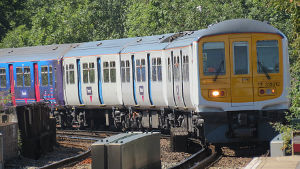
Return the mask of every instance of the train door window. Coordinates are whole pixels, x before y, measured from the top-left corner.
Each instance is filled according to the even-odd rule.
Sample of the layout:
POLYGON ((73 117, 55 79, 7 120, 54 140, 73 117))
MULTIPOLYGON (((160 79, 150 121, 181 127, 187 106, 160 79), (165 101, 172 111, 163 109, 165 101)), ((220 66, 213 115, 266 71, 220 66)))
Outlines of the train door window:
POLYGON ((188 55, 184 56, 183 57, 183 66, 182 64, 183 70, 182 69, 183 74, 183 81, 189 81, 189 68, 188 55))
POLYGON ((126 81, 129 82, 130 82, 130 64, 128 59, 126 62, 126 66, 125 64, 126 68, 126 74, 125 72, 126 76, 126 81))
POLYGON ((66 83, 69 84, 69 73, 68 66, 70 65, 66 64, 65 69, 65 78, 66 76, 65 80, 66 78, 66 83))
POLYGON ((4 68, 0 68, 0 84, 1 82, 0 87, 2 88, 6 88, 6 69, 4 68))
POLYGON ((141 81, 141 64, 139 59, 137 59, 136 62, 136 81, 139 82, 141 81))
POLYGON ((121 80, 124 84, 125 80, 125 62, 123 61, 121 61, 121 80))
POLYGON ((174 60, 174 66, 172 67, 174 67, 173 71, 174 69, 173 74, 174 72, 174 77, 175 81, 179 81, 180 80, 179 69, 179 57, 178 56, 176 57, 175 55, 174 60))
POLYGON ((279 73, 279 56, 278 41, 276 40, 266 40, 262 41, 258 41, 256 42, 257 54, 257 69, 258 73, 279 73))
POLYGON ((109 62, 103 62, 103 70, 104 78, 104 82, 107 83, 109 82, 109 62))
POLYGON ((152 58, 152 81, 156 81, 157 80, 157 76, 155 75, 157 75, 156 71, 157 73, 157 67, 156 58, 152 58))
POLYGON ((52 86, 53 82, 53 77, 52 66, 49 66, 49 76, 50 80, 49 81, 49 85, 52 86))
POLYGON ((95 81, 95 66, 93 62, 89 63, 89 81, 90 83, 94 83, 95 81))
POLYGON ((22 67, 18 67, 16 68, 17 82, 17 87, 23 87, 23 74, 22 67))
POLYGON ((110 78, 111 82, 114 82, 112 83, 116 82, 116 72, 115 61, 111 61, 110 64, 110 78))
POLYGON ((233 64, 234 74, 237 75, 244 74, 248 74, 249 72, 249 63, 248 65, 249 59, 249 53, 248 42, 243 42, 244 41, 240 42, 233 42, 233 52, 234 66, 233 64))
POLYGON ((168 81, 171 82, 171 62, 169 57, 168 60, 168 81))
POLYGON ((75 79, 74 68, 74 64, 70 64, 69 67, 69 80, 70 84, 75 84, 75 79))
POLYGON ((142 76, 142 81, 145 82, 146 80, 146 74, 145 70, 146 72, 145 63, 145 59, 141 59, 141 66, 142 72, 141 70, 142 76))
POLYGON ((41 66, 41 76, 42 86, 48 86, 48 66, 41 66))
POLYGON ((26 87, 30 87, 31 85, 30 69, 30 68, 31 67, 24 67, 24 86, 26 87))
POLYGON ((83 83, 88 83, 88 77, 89 79, 88 72, 88 63, 83 63, 83 83))
POLYGON ((158 81, 162 81, 162 71, 161 62, 161 58, 157 58, 157 79, 158 81))
POLYGON ((189 81, 189 57, 187 54, 186 56, 185 59, 186 57, 185 62, 185 80, 188 81, 189 81))
POLYGON ((225 47, 224 42, 208 42, 203 44, 203 71, 204 75, 208 76, 209 75, 223 75, 227 72, 225 72, 226 68, 225 63, 225 47))

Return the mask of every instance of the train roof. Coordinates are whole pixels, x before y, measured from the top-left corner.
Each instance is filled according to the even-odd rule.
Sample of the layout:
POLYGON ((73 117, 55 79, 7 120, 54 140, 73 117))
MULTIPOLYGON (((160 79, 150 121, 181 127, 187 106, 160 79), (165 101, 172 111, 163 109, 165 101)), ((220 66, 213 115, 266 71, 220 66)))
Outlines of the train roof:
POLYGON ((191 45, 194 41, 198 41, 202 38, 208 36, 233 33, 271 33, 278 34, 285 38, 284 34, 277 29, 267 23, 255 20, 245 19, 233 19, 214 24, 205 29, 194 31, 189 31, 159 35, 140 37, 136 37, 119 39, 88 42, 73 44, 54 45, 30 47, 18 48, 0 49, 0 62, 28 61, 57 59, 62 56, 65 57, 75 57, 97 55, 125 53, 131 53, 145 51, 161 50, 191 45))
POLYGON ((71 49, 77 45, 78 44, 58 44, 60 45, 54 44, 56 45, 36 46, 32 47, 12 48, 0 49, 0 63, 15 62, 40 61, 43 60, 52 60, 60 58, 62 56, 71 49))

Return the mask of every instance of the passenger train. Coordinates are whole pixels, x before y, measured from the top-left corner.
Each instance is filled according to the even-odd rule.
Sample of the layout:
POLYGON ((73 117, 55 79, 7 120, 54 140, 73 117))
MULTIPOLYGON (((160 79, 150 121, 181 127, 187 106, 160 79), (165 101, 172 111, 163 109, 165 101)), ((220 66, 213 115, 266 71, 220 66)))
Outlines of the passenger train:
POLYGON ((283 120, 283 114, 289 107, 288 91, 289 85, 289 65, 287 37, 281 32, 267 23, 248 19, 233 19, 210 25, 207 29, 151 36, 68 44, 16 48, 0 49, 0 92, 11 92, 11 98, 13 106, 45 101, 50 102, 60 127, 70 127, 75 126, 93 128, 105 128, 125 130, 138 129, 167 131, 174 127, 184 128, 190 133, 196 136, 200 136, 204 133, 206 140, 215 143, 224 143, 245 140, 249 141, 268 140, 274 135, 274 131, 268 122, 283 120))

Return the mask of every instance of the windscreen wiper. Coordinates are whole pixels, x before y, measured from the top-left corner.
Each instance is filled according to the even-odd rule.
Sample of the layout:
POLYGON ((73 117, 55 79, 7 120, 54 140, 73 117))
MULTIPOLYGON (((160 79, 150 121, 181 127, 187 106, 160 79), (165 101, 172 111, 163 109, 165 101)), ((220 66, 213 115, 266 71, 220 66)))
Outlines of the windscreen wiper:
POLYGON ((260 61, 258 61, 258 63, 259 67, 260 67, 267 78, 269 81, 271 78, 268 73, 267 69, 264 67, 260 61))
POLYGON ((218 69, 214 78, 213 81, 216 81, 218 77, 218 76, 220 73, 222 69, 222 66, 224 66, 224 60, 221 60, 223 61, 219 64, 218 69))

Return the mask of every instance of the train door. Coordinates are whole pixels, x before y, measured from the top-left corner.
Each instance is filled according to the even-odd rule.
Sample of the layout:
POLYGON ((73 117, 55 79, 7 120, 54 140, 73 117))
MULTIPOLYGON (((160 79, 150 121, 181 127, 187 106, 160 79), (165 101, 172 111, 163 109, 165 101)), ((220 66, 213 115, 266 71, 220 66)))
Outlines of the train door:
POLYGON ((98 85, 99 95, 99 99, 101 104, 104 104, 102 90, 102 71, 101 58, 97 58, 97 64, 98 80, 98 85))
POLYGON ((16 106, 15 94, 15 90, 14 86, 16 85, 14 85, 15 81, 14 78, 13 65, 10 64, 9 67, 9 78, 11 83, 10 84, 11 96, 13 105, 16 106))
POLYGON ((44 99, 49 101, 51 102, 55 102, 54 89, 54 79, 53 66, 51 62, 46 61, 44 62, 39 62, 39 67, 38 71, 39 77, 38 81, 39 87, 40 99, 44 99))
POLYGON ((174 69, 173 65, 174 61, 173 63, 174 52, 172 51, 171 51, 169 56, 167 53, 167 73, 168 71, 167 76, 167 95, 168 105, 170 106, 174 106, 172 107, 176 106, 176 103, 174 97, 174 69))
POLYGON ((173 67, 174 81, 173 85, 174 83, 173 89, 174 87, 174 98, 175 102, 178 107, 185 107, 185 106, 183 98, 183 90, 182 73, 182 51, 181 49, 179 53, 179 51, 175 51, 174 53, 173 60, 173 67))
POLYGON ((253 105, 253 78, 252 69, 251 46, 251 39, 250 37, 248 38, 230 38, 230 50, 231 72, 231 105, 234 106, 245 106, 249 105, 249 106, 253 105))
POLYGON ((35 96, 36 102, 39 102, 40 100, 40 90, 39 79, 39 75, 38 64, 36 63, 34 63, 34 80, 35 96))

